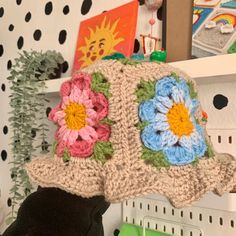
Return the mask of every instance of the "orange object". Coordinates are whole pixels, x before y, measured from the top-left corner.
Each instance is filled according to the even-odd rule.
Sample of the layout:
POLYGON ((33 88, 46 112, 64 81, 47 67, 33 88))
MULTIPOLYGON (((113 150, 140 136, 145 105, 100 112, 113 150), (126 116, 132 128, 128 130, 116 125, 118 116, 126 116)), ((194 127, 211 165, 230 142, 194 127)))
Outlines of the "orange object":
POLYGON ((131 2, 114 9, 101 14, 81 22, 78 37, 75 54, 74 61, 73 72, 81 68, 85 67, 102 58, 115 52, 119 52, 123 54, 128 57, 132 55, 133 51, 137 20, 138 6, 138 1, 135 0, 131 2))
POLYGON ((206 112, 202 111, 202 115, 204 119, 205 117, 207 119, 208 118, 208 114, 206 112))

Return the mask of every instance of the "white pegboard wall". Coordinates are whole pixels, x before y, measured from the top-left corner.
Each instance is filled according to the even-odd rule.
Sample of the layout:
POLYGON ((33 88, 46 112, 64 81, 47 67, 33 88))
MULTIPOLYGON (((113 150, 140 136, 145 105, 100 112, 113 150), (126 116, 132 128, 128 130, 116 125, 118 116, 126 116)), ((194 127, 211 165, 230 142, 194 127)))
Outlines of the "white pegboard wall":
POLYGON ((168 202, 155 199, 143 198, 135 198, 137 199, 130 200, 123 203, 123 222, 134 224, 141 226, 143 226, 143 222, 145 217, 153 218, 145 221, 146 223, 146 228, 168 233, 168 234, 178 236, 223 236, 221 235, 230 236, 236 236, 236 213, 233 212, 223 211, 213 209, 196 207, 177 209, 171 206, 168 202))
POLYGON ((208 134, 211 140, 214 145, 214 149, 218 152, 225 152, 229 153, 235 157, 236 157, 236 129, 208 129, 208 134))

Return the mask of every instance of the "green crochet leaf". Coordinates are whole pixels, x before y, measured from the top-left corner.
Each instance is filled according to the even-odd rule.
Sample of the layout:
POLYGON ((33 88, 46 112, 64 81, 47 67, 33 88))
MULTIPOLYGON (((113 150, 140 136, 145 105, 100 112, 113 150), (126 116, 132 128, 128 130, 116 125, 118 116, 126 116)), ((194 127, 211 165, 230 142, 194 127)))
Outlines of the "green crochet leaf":
POLYGON ((126 58, 119 59, 120 62, 125 65, 136 65, 141 63, 139 62, 138 61, 127 58, 126 58))
POLYGON ((198 165, 199 161, 199 160, 196 156, 195 160, 191 163, 192 167, 193 165, 194 167, 198 165))
POLYGON ((53 156, 56 152, 56 148, 58 143, 57 141, 54 141, 52 145, 52 150, 53 156))
POLYGON ((104 119, 99 122, 99 123, 104 124, 110 125, 110 126, 116 123, 108 118, 104 118, 104 119))
POLYGON ((70 155, 67 148, 66 150, 65 148, 63 155, 63 161, 65 162, 69 162, 70 160, 70 155))
POLYGON ((214 157, 215 153, 214 155, 214 151, 212 146, 207 140, 206 143, 207 147, 206 154, 204 154, 210 158, 214 157))
POLYGON ((104 164, 107 160, 108 159, 112 156, 114 151, 112 145, 112 143, 108 141, 100 141, 102 142, 97 142, 94 147, 94 152, 91 158, 97 161, 99 161, 103 163, 104 164))
POLYGON ((145 81, 142 79, 135 92, 135 94, 137 97, 137 102, 139 103, 149 100, 153 98, 155 94, 155 81, 145 81))
POLYGON ((107 98, 111 97, 113 95, 109 92, 110 86, 110 84, 102 73, 98 72, 96 72, 92 74, 92 84, 91 86, 93 91, 99 93, 99 92, 104 94, 107 98))
POLYGON ((170 165, 167 160, 166 160, 164 155, 162 151, 160 151, 156 152, 149 149, 144 146, 142 148, 142 154, 141 158, 155 167, 159 169, 159 168, 164 167, 169 167, 170 165))
POLYGON ((142 121, 139 122, 135 125, 138 129, 142 131, 149 123, 148 121, 140 122, 142 121))
POLYGON ((196 124, 200 124, 199 119, 195 117, 195 120, 196 124))
POLYGON ((172 72, 171 75, 177 82, 180 82, 180 77, 174 72, 172 72))
POLYGON ((193 98, 191 99, 197 98, 197 93, 194 88, 194 83, 192 81, 188 81, 187 84, 189 88, 190 97, 193 98))

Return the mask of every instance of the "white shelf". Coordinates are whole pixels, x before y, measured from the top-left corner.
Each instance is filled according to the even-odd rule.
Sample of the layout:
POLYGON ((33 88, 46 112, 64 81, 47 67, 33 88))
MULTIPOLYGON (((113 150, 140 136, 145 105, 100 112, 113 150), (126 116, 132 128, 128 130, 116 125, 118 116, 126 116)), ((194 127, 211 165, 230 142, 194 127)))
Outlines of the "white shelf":
MULTIPOLYGON (((229 55, 224 55, 208 57, 183 61, 174 62, 169 64, 184 71, 191 77, 195 79, 197 83, 215 83, 220 82, 222 76, 224 76, 224 82, 232 82, 236 80, 236 54, 227 54, 229 55)), ((47 85, 46 93, 52 95, 57 94, 60 89, 61 84, 65 81, 70 79, 70 77, 65 77, 67 78, 63 78, 46 81, 46 87, 47 85)))
POLYGON ((187 73, 189 76, 195 79, 197 83, 215 83, 220 82, 222 76, 224 76, 224 82, 232 82, 236 80, 236 54, 225 54, 227 55, 222 55, 202 58, 189 60, 185 61, 180 61, 171 63, 169 64, 180 69, 187 73))
POLYGON ((59 92, 61 84, 66 81, 70 79, 72 77, 64 77, 66 78, 62 78, 50 80, 46 81, 46 88, 47 86, 45 93, 47 94, 54 95, 52 94, 57 94, 59 92))

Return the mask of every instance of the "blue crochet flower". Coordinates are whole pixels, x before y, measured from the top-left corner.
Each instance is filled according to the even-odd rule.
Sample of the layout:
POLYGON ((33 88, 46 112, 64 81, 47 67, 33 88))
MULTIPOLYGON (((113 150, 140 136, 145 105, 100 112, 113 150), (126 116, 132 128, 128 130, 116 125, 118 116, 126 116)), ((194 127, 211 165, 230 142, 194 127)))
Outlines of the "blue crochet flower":
POLYGON ((177 80, 173 77, 164 77, 164 78, 156 82, 155 89, 155 94, 153 98, 140 104, 139 109, 139 116, 142 122, 146 122, 150 123, 143 129, 141 136, 141 140, 146 147, 154 151, 163 151, 164 154, 167 160, 170 164, 179 165, 189 164, 197 158, 203 157, 207 148, 204 136, 203 128, 198 124, 196 123, 194 115, 199 104, 198 100, 190 98, 189 88, 185 80, 180 78, 177 80))

